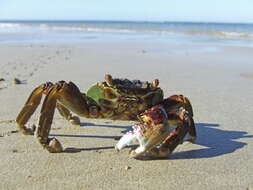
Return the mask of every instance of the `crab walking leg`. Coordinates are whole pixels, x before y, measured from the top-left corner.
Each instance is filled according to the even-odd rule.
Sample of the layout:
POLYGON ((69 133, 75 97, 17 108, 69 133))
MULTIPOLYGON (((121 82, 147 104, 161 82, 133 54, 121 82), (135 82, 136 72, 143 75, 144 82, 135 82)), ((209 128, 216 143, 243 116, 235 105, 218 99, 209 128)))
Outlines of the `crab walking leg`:
POLYGON ((53 84, 51 82, 47 82, 47 83, 41 85, 33 90, 33 91, 30 95, 24 106, 18 115, 16 119, 18 126, 20 132, 26 135, 33 135, 34 129, 27 128, 25 125, 35 111, 38 106, 39 105, 43 94, 47 93, 47 91, 51 88, 53 84))
POLYGON ((57 102, 56 106, 60 114, 64 119, 69 120, 72 116, 71 112, 66 108, 57 102))
POLYGON ((50 152, 60 152, 62 151, 62 147, 60 143, 56 138, 50 139, 48 138, 55 110, 57 103, 58 102, 63 105, 67 109, 81 116, 88 117, 90 116, 89 109, 86 98, 72 82, 67 83, 63 81, 59 81, 61 82, 56 83, 50 90, 45 99, 42 106, 38 127, 36 135, 41 145, 50 152))
POLYGON ((61 116, 72 124, 75 125, 80 125, 80 119, 76 116, 72 116, 71 112, 65 107, 59 103, 57 102, 56 106, 61 116))
POLYGON ((50 152, 61 152, 63 148, 57 139, 54 138, 50 140, 48 138, 51 127, 52 122, 54 113, 55 111, 56 104, 57 86, 54 86, 49 92, 45 99, 43 103, 39 120, 38 129, 37 127, 36 135, 38 139, 40 144, 50 152))

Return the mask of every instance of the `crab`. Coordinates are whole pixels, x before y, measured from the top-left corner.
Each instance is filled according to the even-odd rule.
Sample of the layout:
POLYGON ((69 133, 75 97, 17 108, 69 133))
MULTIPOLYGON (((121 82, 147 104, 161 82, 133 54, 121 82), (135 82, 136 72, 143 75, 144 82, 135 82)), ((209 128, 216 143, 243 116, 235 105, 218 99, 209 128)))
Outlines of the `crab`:
POLYGON ((191 104, 187 97, 180 95, 174 95, 164 99, 163 95, 163 91, 159 86, 159 80, 156 79, 151 82, 144 82, 139 80, 117 79, 106 73, 105 81, 97 83, 89 88, 87 93, 82 93, 76 85, 72 82, 60 81, 56 83, 47 82, 34 89, 18 115, 16 119, 17 125, 20 132, 26 135, 35 135, 43 148, 52 153, 62 152, 63 148, 59 140, 55 138, 49 138, 50 131, 55 110, 56 108, 64 118, 73 124, 80 125, 80 120, 78 116, 89 118, 100 118, 116 120, 130 120, 137 121, 132 130, 123 135, 119 141, 115 146, 116 150, 121 150, 135 140, 138 140, 140 146, 131 152, 131 156, 135 158, 144 156, 161 157, 168 155, 181 143, 187 133, 192 143, 196 138, 196 131, 193 118, 193 113, 191 104), (28 121, 40 103, 43 95, 45 95, 42 106, 39 118, 38 126, 30 127, 26 126, 28 121), (75 116, 71 112, 76 114, 75 116))

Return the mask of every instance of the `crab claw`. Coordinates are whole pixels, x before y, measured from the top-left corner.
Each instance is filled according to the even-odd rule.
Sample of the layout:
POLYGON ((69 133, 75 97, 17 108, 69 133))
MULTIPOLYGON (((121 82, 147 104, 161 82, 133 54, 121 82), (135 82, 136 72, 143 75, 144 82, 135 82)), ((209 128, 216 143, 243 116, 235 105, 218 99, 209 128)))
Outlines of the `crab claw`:
POLYGON ((150 150, 140 154, 137 154, 133 149, 130 153, 130 157, 133 158, 141 160, 145 160, 156 159, 169 157, 168 156, 172 153, 168 150, 162 150, 157 147, 155 147, 150 150))
POLYGON ((158 148, 159 147, 155 147, 149 151, 146 153, 145 152, 145 157, 153 159, 158 158, 164 158, 168 157, 171 153, 170 150, 166 149, 158 148))

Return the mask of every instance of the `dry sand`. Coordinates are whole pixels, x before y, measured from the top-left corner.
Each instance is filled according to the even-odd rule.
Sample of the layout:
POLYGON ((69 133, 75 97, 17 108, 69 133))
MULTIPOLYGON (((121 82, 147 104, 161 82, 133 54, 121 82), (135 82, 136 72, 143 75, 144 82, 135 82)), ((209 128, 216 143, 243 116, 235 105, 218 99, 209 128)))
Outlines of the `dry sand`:
MULTIPOLYGON (((1 154, 0 167, 0 189, 6 190, 11 189, 123 189, 229 189, 253 190, 253 128, 252 124, 253 106, 252 100, 253 94, 253 65, 252 60, 253 48, 225 47, 213 52, 198 52, 173 54, 161 52, 149 51, 152 45, 144 43, 136 44, 129 44, 105 43, 98 44, 93 43, 73 45, 0 45, 0 77, 6 80, 0 82, 0 150, 1 154), (119 153, 112 148, 116 142, 115 138, 120 136, 134 123, 125 121, 97 120, 81 118, 82 127, 73 127, 56 113, 51 134, 59 139, 65 148, 65 152, 57 154, 51 154, 43 150, 32 136, 24 136, 16 132, 17 128, 14 120, 33 88, 46 81, 70 80, 75 82, 83 92, 91 85, 103 79, 105 73, 109 73, 116 77, 125 77, 133 79, 151 80, 155 78, 160 78, 160 86, 164 89, 165 95, 183 94, 189 97, 194 107, 198 138, 196 144, 181 144, 168 159, 145 161, 130 159, 128 154, 129 148, 119 153), (14 85, 13 80, 17 76, 24 84, 14 85)), ((39 110, 31 119, 29 123, 36 123, 38 118, 39 110)))

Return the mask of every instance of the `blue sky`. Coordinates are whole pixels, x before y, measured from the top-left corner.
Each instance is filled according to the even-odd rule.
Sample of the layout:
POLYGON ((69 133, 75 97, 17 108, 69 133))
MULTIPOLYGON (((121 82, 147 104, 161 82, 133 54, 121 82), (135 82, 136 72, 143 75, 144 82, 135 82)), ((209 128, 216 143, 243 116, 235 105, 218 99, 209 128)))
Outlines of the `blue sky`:
POLYGON ((194 21, 217 22, 248 22, 253 23, 253 0, 65 0, 0 0, 0 19, 24 19, 35 20, 39 19, 52 20, 121 20, 146 21, 194 21))

